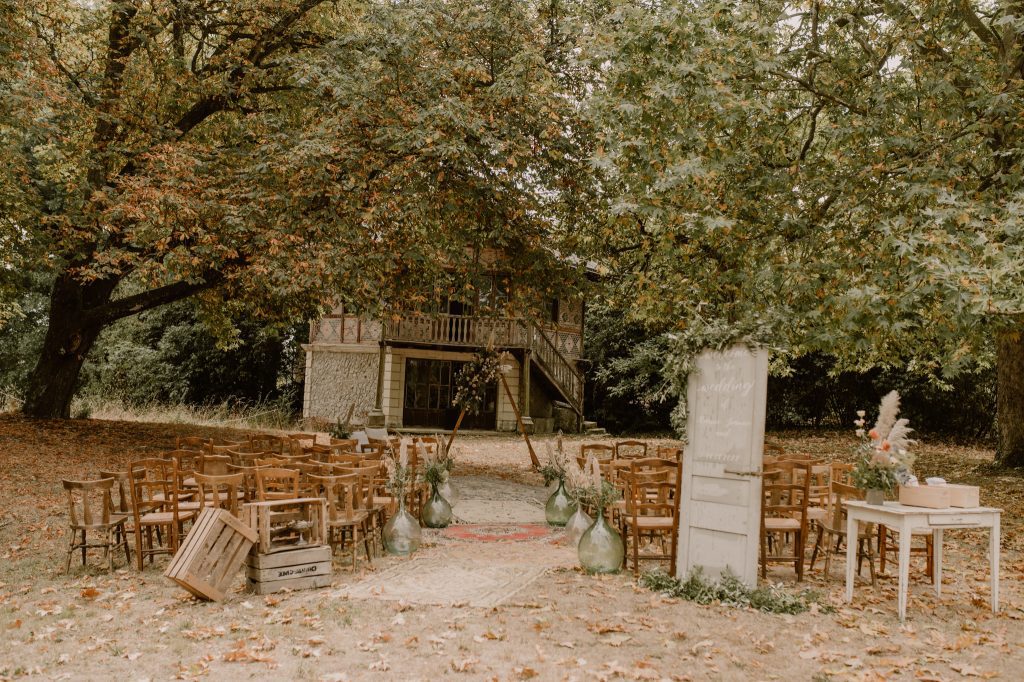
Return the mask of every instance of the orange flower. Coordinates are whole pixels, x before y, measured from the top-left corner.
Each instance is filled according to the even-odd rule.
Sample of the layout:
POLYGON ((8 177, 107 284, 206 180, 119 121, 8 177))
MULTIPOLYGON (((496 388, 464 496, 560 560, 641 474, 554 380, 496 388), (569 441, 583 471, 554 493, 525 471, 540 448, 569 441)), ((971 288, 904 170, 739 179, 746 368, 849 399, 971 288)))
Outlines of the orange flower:
POLYGON ((880 448, 883 452, 887 452, 891 449, 891 445, 887 440, 883 440, 880 446, 880 448))
POLYGON ((878 439, 879 435, 877 431, 873 428, 868 432, 868 436, 873 439, 878 439))

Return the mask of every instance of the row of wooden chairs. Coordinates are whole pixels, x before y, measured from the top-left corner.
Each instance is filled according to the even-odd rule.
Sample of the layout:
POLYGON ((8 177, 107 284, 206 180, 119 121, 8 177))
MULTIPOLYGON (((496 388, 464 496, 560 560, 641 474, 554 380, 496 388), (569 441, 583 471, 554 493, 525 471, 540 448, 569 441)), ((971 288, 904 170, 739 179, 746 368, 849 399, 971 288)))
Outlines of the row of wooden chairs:
POLYGON ((601 443, 583 443, 580 447, 580 456, 584 461, 591 456, 599 460, 645 458, 651 456, 680 460, 682 455, 681 448, 670 446, 660 445, 656 446, 654 452, 650 452, 648 442, 636 440, 623 440, 613 444, 601 443))

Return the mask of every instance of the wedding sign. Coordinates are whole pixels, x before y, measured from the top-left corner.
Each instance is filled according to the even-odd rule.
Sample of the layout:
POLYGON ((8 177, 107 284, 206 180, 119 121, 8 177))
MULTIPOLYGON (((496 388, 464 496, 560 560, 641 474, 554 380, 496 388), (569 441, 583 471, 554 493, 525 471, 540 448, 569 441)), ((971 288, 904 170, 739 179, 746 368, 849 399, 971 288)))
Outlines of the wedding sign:
POLYGON ((687 429, 688 443, 684 451, 680 505, 678 576, 684 578, 695 567, 700 566, 708 577, 717 578, 727 569, 749 585, 756 585, 760 526, 761 480, 767 385, 768 352, 737 345, 723 351, 706 350, 698 356, 695 369, 689 377, 687 395, 688 418, 687 429))

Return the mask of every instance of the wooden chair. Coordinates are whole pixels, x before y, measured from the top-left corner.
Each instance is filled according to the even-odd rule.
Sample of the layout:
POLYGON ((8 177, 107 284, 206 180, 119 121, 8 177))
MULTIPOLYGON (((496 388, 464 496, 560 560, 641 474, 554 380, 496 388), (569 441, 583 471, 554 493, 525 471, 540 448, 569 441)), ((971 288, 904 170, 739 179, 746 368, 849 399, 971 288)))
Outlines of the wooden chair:
POLYGON ((244 494, 245 475, 241 473, 221 475, 212 475, 197 473, 195 477, 198 491, 199 507, 199 514, 204 508, 225 509, 238 519, 240 516, 239 493, 244 494))
POLYGON ((636 440, 623 440, 615 443, 613 452, 616 459, 627 459, 647 457, 647 442, 636 440))
MULTIPOLYGON (((812 571, 819 551, 823 551, 825 555, 825 565, 824 569, 826 580, 829 574, 832 555, 840 553, 840 546, 848 540, 845 504, 849 500, 864 500, 864 492, 853 486, 832 480, 831 484, 826 517, 820 524, 821 530, 817 536, 810 560, 810 567, 812 571), (835 549, 831 548, 833 539, 835 540, 835 549)), ((874 554, 872 550, 872 528, 863 524, 858 524, 857 551, 858 575, 864 558, 868 560, 871 583, 875 584, 874 554)))
POLYGON ((272 456, 270 457, 255 458, 254 465, 258 468, 274 467, 281 468, 288 468, 289 462, 286 458, 279 456, 272 456))
MULTIPOLYGON (((364 461, 360 454, 346 453, 334 454, 332 453, 325 462, 334 465, 339 465, 351 467, 355 467, 359 466, 361 461, 364 461)), ((380 460, 372 460, 376 462, 380 460)))
POLYGON ((830 465, 830 482, 835 482, 842 483, 846 485, 854 485, 852 474, 854 469, 854 465, 850 463, 840 462, 832 462, 830 465))
POLYGON ((367 562, 372 565, 372 553, 370 548, 371 534, 371 513, 366 504, 357 474, 310 476, 320 497, 327 501, 328 515, 327 519, 328 533, 328 541, 333 551, 342 550, 349 546, 352 559, 352 567, 356 569, 358 545, 362 544, 367 562))
POLYGON ((184 533, 184 524, 194 518, 196 512, 189 510, 181 510, 179 506, 179 496, 173 481, 174 477, 175 461, 168 459, 144 458, 132 461, 130 468, 131 473, 132 513, 135 530, 137 568, 142 571, 147 555, 151 561, 156 554, 167 553, 173 555, 177 550, 184 533), (158 544, 154 546, 153 540, 154 532, 157 536, 158 544), (142 476, 137 475, 138 470, 144 472, 142 476), (164 534, 167 544, 163 545, 164 534))
POLYGON ((625 510, 622 516, 622 524, 634 574, 639 576, 639 563, 641 559, 647 560, 668 561, 670 565, 670 575, 674 575, 677 551, 678 519, 675 500, 678 488, 678 466, 675 471, 669 469, 638 471, 631 470, 620 472, 626 486, 625 510), (662 548, 659 554, 646 554, 641 557, 640 548, 645 538, 652 544, 657 540, 662 548))
POLYGON ((69 506, 69 524, 70 536, 65 573, 70 572, 71 558, 76 550, 81 550, 82 566, 86 565, 88 550, 92 548, 102 548, 106 559, 108 572, 113 571, 113 553, 118 548, 124 547, 126 560, 130 565, 131 559, 124 525, 128 517, 126 514, 114 513, 111 494, 115 481, 112 477, 98 480, 84 481, 63 480, 62 483, 67 495, 69 506), (93 533, 94 540, 90 542, 89 533, 93 533))
POLYGON ((176 450, 164 453, 161 457, 173 461, 176 469, 184 474, 180 482, 182 490, 180 492, 187 497, 189 490, 195 489, 195 483, 191 475, 200 469, 200 462, 203 452, 194 450, 176 450))
POLYGON ((781 457, 785 455, 785 449, 781 445, 773 443, 765 442, 763 446, 763 455, 766 456, 781 457))
POLYGON ((277 467, 261 467, 256 469, 255 473, 257 496, 259 501, 286 500, 299 498, 299 472, 295 470, 277 467))
POLYGON ((256 502, 258 497, 256 478, 256 472, 260 467, 254 465, 232 464, 229 467, 229 474, 239 474, 243 475, 242 493, 244 502, 256 502))
POLYGON ((602 460, 613 459, 615 454, 615 450, 613 446, 600 443, 580 444, 580 453, 579 457, 585 462, 591 454, 597 459, 602 460))
POLYGON ((809 498, 810 465, 794 461, 795 473, 802 474, 787 481, 784 471, 774 470, 766 471, 763 475, 763 500, 761 514, 761 578, 767 578, 767 563, 794 563, 798 583, 803 580, 804 553, 808 529, 807 506, 809 498), (785 541, 786 536, 792 536, 792 552, 787 555, 784 551, 787 545, 785 541), (771 546, 776 547, 776 553, 770 553, 771 546))

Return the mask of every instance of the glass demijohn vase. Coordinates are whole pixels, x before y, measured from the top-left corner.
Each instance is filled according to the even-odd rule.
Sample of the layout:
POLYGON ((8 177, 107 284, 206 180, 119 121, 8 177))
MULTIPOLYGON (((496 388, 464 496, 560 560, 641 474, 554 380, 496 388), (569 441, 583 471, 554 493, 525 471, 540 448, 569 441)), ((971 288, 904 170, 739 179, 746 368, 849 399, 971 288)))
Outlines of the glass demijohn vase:
POLYGON ((438 492, 448 503, 451 507, 455 506, 458 500, 457 492, 452 484, 451 485, 450 476, 437 486, 438 492))
POLYGON ((578 547, 578 556, 581 565, 588 574, 616 573, 622 568, 624 557, 624 545, 620 534, 607 523, 603 513, 603 509, 599 509, 595 521, 580 539, 578 547))
POLYGON ((568 544, 572 547, 577 547, 582 536, 589 528, 593 523, 593 519, 581 508, 577 508, 566 524, 565 528, 565 532, 568 544))
POLYGON ((559 480, 558 487, 548 500, 545 507, 546 520, 549 525, 556 526, 565 526, 570 517, 576 509, 576 505, 572 502, 565 489, 563 480, 559 480))
POLYGON ((397 511, 385 524, 383 531, 383 536, 385 548, 390 554, 399 555, 409 555, 417 550, 421 541, 421 528, 418 520, 405 509, 404 493, 399 498, 399 507, 397 511))
POLYGON ((425 526, 429 528, 442 528, 446 527, 451 523, 452 515, 452 508, 448 501, 441 495, 437 484, 432 484, 431 488, 432 490, 430 498, 424 505, 421 514, 421 518, 425 526))

